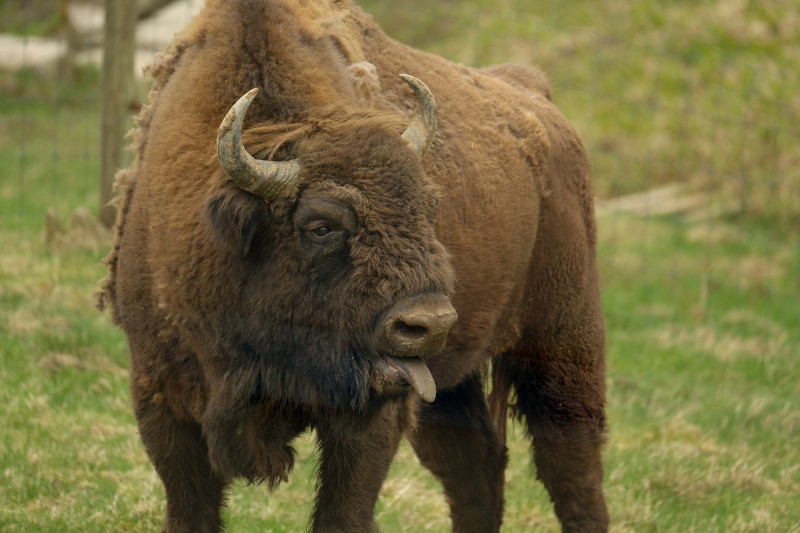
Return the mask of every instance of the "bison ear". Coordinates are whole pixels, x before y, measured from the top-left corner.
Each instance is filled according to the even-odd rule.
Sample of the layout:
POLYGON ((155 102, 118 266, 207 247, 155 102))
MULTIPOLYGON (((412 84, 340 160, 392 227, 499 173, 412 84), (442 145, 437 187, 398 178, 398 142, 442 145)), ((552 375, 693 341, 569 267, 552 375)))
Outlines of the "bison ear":
POLYGON ((219 245, 233 253, 238 253, 242 259, 255 256, 264 249, 266 244, 270 220, 269 211, 264 201, 233 186, 227 186, 208 197, 207 204, 208 221, 219 245))

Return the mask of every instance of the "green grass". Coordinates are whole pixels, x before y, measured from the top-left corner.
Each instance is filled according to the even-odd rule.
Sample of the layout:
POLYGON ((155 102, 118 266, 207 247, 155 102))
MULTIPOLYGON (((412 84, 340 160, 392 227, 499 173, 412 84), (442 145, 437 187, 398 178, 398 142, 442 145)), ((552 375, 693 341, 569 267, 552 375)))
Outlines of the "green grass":
POLYGON ((800 515, 794 504, 800 488, 800 457, 792 443, 800 431, 800 392, 794 362, 799 344, 800 292, 797 279, 797 244, 775 244, 764 231, 719 227, 709 230, 681 220, 647 220, 618 216, 601 218, 605 307, 608 326, 611 438, 607 467, 610 498, 616 493, 628 506, 618 518, 616 528, 633 531, 797 531, 800 515))
MULTIPOLYGON (((800 242, 797 235, 800 169, 795 141, 799 137, 796 60, 800 23, 790 2, 572 2, 505 0, 399 4, 372 0, 365 5, 390 34, 465 63, 480 65, 510 59, 541 64, 554 82, 557 102, 585 138, 595 170, 595 189, 602 198, 675 181, 709 194, 708 207, 734 205, 713 217, 703 209, 657 218, 605 211, 599 215, 599 258, 608 331, 609 441, 606 451, 606 490, 615 532, 800 532, 800 450, 800 371, 796 362, 800 341, 800 242)), ((0 74, 0 434, 0 530, 12 532, 88 531, 158 532, 164 508, 163 492, 138 439, 127 386, 129 360, 124 336, 93 306, 107 241, 70 226, 69 214, 82 205, 96 212, 99 128, 97 71, 83 69, 67 82, 30 71, 0 74), (58 211, 69 233, 48 247, 42 225, 48 207, 58 211)), ((315 460, 313 435, 304 435, 297 444, 301 454, 291 482, 270 495, 261 487, 238 486, 232 491, 228 516, 231 531, 303 531, 312 506, 315 460)), ((437 482, 418 463, 404 444, 385 484, 376 515, 385 531, 448 531, 447 508, 437 482)), ((511 429, 504 531, 559 531, 546 495, 534 477, 522 429, 511 429)))

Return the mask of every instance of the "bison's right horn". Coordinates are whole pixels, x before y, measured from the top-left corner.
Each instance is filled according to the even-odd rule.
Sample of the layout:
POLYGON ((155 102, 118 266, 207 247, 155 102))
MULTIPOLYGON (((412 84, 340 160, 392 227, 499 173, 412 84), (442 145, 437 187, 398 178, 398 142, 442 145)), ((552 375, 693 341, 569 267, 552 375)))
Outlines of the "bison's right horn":
POLYGON ((226 174, 242 189, 267 200, 273 200, 286 194, 296 182, 300 167, 299 163, 295 160, 276 162, 256 159, 247 152, 241 141, 243 117, 258 92, 255 87, 239 99, 230 109, 222 121, 217 134, 217 148, 219 161, 226 174))
POLYGON ((415 150, 421 160, 432 143, 438 122, 438 106, 432 93, 425 83, 417 78, 407 74, 400 74, 401 78, 412 88, 418 103, 418 109, 411 123, 401 137, 415 150))

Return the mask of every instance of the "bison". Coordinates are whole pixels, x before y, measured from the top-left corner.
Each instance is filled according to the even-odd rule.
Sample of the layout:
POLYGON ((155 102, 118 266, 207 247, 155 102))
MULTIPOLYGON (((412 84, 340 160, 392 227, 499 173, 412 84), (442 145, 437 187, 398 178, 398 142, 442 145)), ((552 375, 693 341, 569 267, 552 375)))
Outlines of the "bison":
POLYGON ((596 235, 589 166, 582 142, 551 101, 546 78, 535 68, 505 65, 476 70, 392 41, 350 0, 209 0, 208 5, 148 68, 155 82, 134 134, 135 164, 117 174, 118 219, 99 302, 126 333, 131 353, 130 390, 141 439, 166 491, 165 532, 219 532, 227 487, 236 476, 275 487, 293 468, 292 439, 310 427, 316 431, 320 453, 318 488, 310 528, 315 532, 373 532, 375 502, 401 438, 408 437, 421 463, 441 481, 450 507, 453 532, 498 532, 502 521, 506 420, 509 408, 530 434, 537 475, 547 488, 564 531, 605 532, 609 521, 602 489, 601 449, 605 436, 604 331, 595 260, 596 235))

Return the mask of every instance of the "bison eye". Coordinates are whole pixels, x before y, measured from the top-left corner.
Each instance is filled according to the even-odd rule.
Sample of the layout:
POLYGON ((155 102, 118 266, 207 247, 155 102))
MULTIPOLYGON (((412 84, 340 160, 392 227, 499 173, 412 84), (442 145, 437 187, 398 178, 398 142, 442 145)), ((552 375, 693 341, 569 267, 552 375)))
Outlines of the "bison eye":
POLYGON ((322 238, 326 236, 331 232, 330 228, 324 225, 323 225, 311 230, 311 232, 315 237, 322 238))

